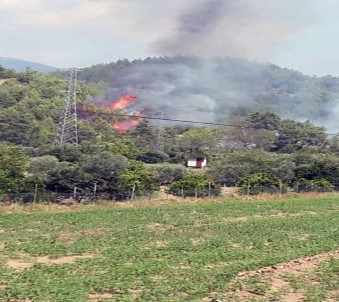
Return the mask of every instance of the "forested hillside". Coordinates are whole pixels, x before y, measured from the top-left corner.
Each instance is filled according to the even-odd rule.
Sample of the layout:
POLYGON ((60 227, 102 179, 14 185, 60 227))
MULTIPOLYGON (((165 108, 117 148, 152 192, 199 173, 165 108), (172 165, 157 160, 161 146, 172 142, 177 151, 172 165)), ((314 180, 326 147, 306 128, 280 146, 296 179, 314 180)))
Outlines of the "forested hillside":
POLYGON ((189 57, 164 57, 130 61, 122 60, 114 63, 97 65, 83 70, 80 76, 83 81, 96 83, 101 82, 106 84, 108 88, 104 95, 104 99, 108 102, 118 99, 122 94, 135 95, 138 99, 129 106, 130 111, 143 111, 156 113, 162 110, 167 117, 177 119, 194 119, 206 122, 226 123, 236 116, 242 116, 254 111, 269 111, 277 114, 281 117, 304 121, 309 120, 317 125, 326 127, 329 132, 338 132, 339 117, 339 78, 328 76, 319 78, 305 75, 299 72, 271 64, 262 64, 242 59, 226 58, 222 59, 206 60, 189 57))
MULTIPOLYGON (((161 127, 157 121, 129 116, 132 111, 156 116, 158 110, 163 110, 169 118, 177 117, 174 112, 165 108, 180 106, 188 106, 188 111, 181 110, 186 118, 203 121, 206 107, 197 107, 197 101, 189 91, 198 91, 196 86, 176 91, 178 97, 184 94, 192 106, 185 105, 186 99, 169 104, 159 102, 158 107, 153 107, 152 99, 146 100, 141 97, 125 96, 140 88, 150 95, 159 88, 156 83, 151 86, 146 72, 143 83, 136 85, 131 69, 149 65, 167 66, 172 59, 151 59, 132 63, 126 61, 93 67, 82 71, 81 76, 84 81, 79 83, 76 90, 78 114, 79 145, 68 145, 58 146, 54 142, 67 84, 63 74, 45 75, 28 69, 20 73, 0 67, 0 199, 25 201, 42 200, 55 200, 62 195, 66 196, 123 200, 140 196, 150 196, 162 185, 168 186, 168 193, 180 196, 207 196, 220 194, 220 186, 239 186, 241 194, 255 194, 266 192, 283 194, 288 188, 298 191, 329 191, 339 188, 339 152, 338 137, 326 134, 326 129, 310 122, 287 118, 274 112, 271 107, 260 108, 248 106, 241 111, 234 102, 234 113, 221 121, 233 126, 207 126, 168 122, 161 127), (208 162, 207 169, 199 173, 185 167, 187 159, 206 156, 208 162), (159 151, 159 138, 163 138, 163 151, 159 151), (130 76, 130 86, 120 83, 125 83, 130 76), (113 102, 124 95, 119 101, 113 102)), ((323 97, 310 100, 316 104, 322 102, 324 111, 318 115, 329 118, 330 114, 326 107, 337 93, 336 78, 315 78, 303 76, 299 73, 267 65, 259 65, 265 70, 275 70, 277 79, 266 83, 267 101, 279 96, 284 103, 283 95, 294 100, 301 97, 300 90, 291 90, 294 82, 298 86, 307 83, 323 97)), ((244 77, 244 90, 249 95, 248 73, 241 76, 239 71, 238 90, 244 77)), ((253 91, 264 94, 251 77, 253 91)), ((167 85, 173 88, 173 74, 169 71, 167 85)), ((202 86, 201 93, 205 93, 206 86, 202 86)), ((175 79, 181 83, 186 79, 175 79)), ((230 106, 226 98, 225 107, 230 106)), ((253 64, 245 61, 245 66, 253 64)), ((192 66, 198 63, 193 59, 192 66)), ((227 82, 237 82, 233 79, 227 82)))

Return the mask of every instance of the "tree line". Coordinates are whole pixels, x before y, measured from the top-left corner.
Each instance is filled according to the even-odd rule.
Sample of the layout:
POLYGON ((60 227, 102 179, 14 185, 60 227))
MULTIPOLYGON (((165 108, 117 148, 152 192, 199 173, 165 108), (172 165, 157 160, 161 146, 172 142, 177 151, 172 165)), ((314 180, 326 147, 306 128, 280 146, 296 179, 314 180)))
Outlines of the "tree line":
POLYGON ((317 190, 325 192, 339 188, 339 142, 338 137, 327 138, 324 128, 316 126, 308 121, 302 122, 281 118, 272 112, 255 112, 234 117, 229 123, 234 127, 194 127, 190 125, 167 123, 164 128, 164 152, 155 151, 159 129, 152 121, 142 120, 135 129, 127 133, 120 133, 111 126, 117 121, 128 118, 109 114, 108 110, 94 105, 90 100, 96 97, 104 87, 101 85, 80 83, 77 92, 79 111, 79 145, 55 146, 54 141, 66 84, 56 75, 44 75, 28 69, 20 74, 0 67, 0 79, 6 79, 0 86, 0 193, 2 200, 11 196, 27 196, 37 189, 47 198, 54 194, 76 194, 86 196, 95 193, 106 199, 115 200, 125 200, 135 196, 150 196, 162 186, 167 186, 168 193, 180 196, 208 196, 220 194, 220 186, 238 186, 243 194, 257 194, 263 192, 284 192, 289 188, 299 191, 317 190), (184 166, 187 160, 198 155, 208 157, 208 168, 201 173, 193 173, 184 166))

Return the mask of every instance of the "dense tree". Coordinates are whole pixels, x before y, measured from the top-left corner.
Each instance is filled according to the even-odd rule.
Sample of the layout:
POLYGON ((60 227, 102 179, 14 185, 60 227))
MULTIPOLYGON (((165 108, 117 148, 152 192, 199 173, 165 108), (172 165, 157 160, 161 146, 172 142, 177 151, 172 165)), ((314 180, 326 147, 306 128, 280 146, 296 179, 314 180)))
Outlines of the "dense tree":
POLYGON ((23 150, 19 147, 13 146, 0 142, 0 193, 11 192, 19 192, 21 189, 24 182, 25 174, 26 169, 29 163, 29 158, 25 155, 23 150))
POLYGON ((148 152, 138 155, 136 159, 139 161, 146 163, 150 163, 151 164, 167 162, 169 161, 169 156, 166 154, 162 152, 156 151, 148 151, 148 152))
POLYGON ((277 193, 282 192, 282 186, 278 178, 268 175, 264 173, 256 173, 250 175, 242 180, 240 184, 240 192, 244 194, 252 195, 256 195, 262 193, 277 193))
POLYGON ((134 196, 139 196, 151 194, 159 189, 159 186, 154 176, 147 172, 143 164, 136 161, 130 160, 128 170, 120 175, 116 186, 115 195, 115 199, 120 200, 131 198, 134 196))
POLYGON ((30 174, 43 176, 54 170, 56 170, 59 164, 59 160, 56 157, 48 155, 32 158, 28 171, 30 174))
POLYGON ((208 149, 216 148, 219 143, 218 133, 215 129, 209 128, 192 128, 185 132, 182 136, 180 140, 180 144, 183 149, 189 154, 193 154, 200 151, 208 149))
POLYGON ((231 152, 226 152, 220 157, 211 162, 210 165, 209 173, 216 182, 230 186, 234 186, 239 184, 240 180, 254 173, 264 173, 270 175, 279 177, 283 181, 289 182, 293 179, 294 171, 294 165, 289 155, 266 152, 259 149, 249 150, 244 149, 231 152))
POLYGON ((113 155, 109 152, 105 151, 98 154, 89 156, 90 155, 85 155, 80 159, 79 166, 81 171, 90 176, 87 178, 92 185, 96 184, 98 192, 103 192, 112 194, 115 192, 118 180, 121 175, 128 170, 129 166, 128 159, 120 155, 113 155))
POLYGON ((182 179, 187 176, 187 169, 182 165, 164 164, 162 165, 151 165, 147 166, 147 168, 150 172, 156 179, 159 184, 163 185, 170 184, 176 181, 178 181, 182 179))
MULTIPOLYGON (((56 146, 54 142, 62 104, 64 100, 66 83, 60 80, 63 73, 44 75, 28 69, 18 74, 0 67, 0 150, 3 154, 0 158, 0 190, 3 194, 11 192, 21 193, 25 191, 32 193, 37 185, 49 195, 55 192, 72 194, 75 186, 79 194, 93 197, 94 191, 102 198, 123 200, 136 196, 149 195, 161 185, 170 185, 173 193, 181 196, 183 187, 187 185, 186 196, 206 196, 207 191, 213 194, 219 190, 209 178, 188 176, 184 165, 188 157, 202 154, 208 158, 208 167, 200 173, 212 178, 216 183, 229 186, 246 185, 246 180, 250 180, 262 187, 271 181, 281 192, 282 185, 298 186, 300 190, 328 190, 339 187, 338 138, 326 138, 324 128, 315 126, 311 123, 284 119, 272 112, 266 112, 268 107, 282 111, 301 110, 300 104, 307 102, 316 110, 328 103, 334 95, 339 94, 339 80, 335 78, 326 78, 314 80, 296 72, 291 73, 272 65, 265 67, 267 79, 259 85, 267 86, 264 94, 257 90, 252 94, 256 104, 254 112, 248 114, 253 108, 240 104, 229 123, 236 127, 197 127, 177 125, 165 122, 163 130, 164 153, 155 152, 160 127, 154 122, 143 118, 134 130, 121 133, 114 128, 115 122, 128 119, 112 114, 110 110, 94 103, 99 92, 105 92, 109 82, 96 82, 95 77, 101 77, 100 70, 104 69, 103 81, 122 69, 147 64, 167 64, 173 62, 172 58, 149 59, 130 62, 125 60, 109 65, 97 66, 81 74, 92 84, 79 83, 77 88, 79 145, 56 146), (281 106, 287 99, 290 105, 285 109, 281 106), (300 94, 300 84, 307 89, 300 94), (151 164, 165 161, 166 164, 151 164), (15 147, 4 142, 21 146, 15 147), (267 107, 273 102, 274 106, 267 107)), ((253 76, 242 72, 244 66, 249 66, 246 62, 238 62, 237 68, 232 68, 232 74, 248 93, 246 83, 253 76)), ((232 114, 220 105, 217 110, 221 123, 232 114)), ((200 60, 177 57, 175 62, 196 65, 200 60)), ((221 71, 230 67, 230 62, 221 61, 217 63, 221 71)), ((147 115, 158 114, 147 107, 147 115)), ((324 116, 328 113, 326 108, 318 114, 324 116)), ((168 106, 164 99, 163 107, 168 106)))

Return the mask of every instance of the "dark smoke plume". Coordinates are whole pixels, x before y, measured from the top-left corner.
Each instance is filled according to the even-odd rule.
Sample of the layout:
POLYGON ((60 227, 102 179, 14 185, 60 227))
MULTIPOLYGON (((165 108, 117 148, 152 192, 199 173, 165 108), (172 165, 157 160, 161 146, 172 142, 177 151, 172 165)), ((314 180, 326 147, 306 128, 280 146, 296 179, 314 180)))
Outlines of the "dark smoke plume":
POLYGON ((300 0, 296 1, 288 0, 281 1, 275 0, 201 0, 188 0, 191 4, 190 10, 177 18, 172 32, 154 43, 154 52, 160 55, 191 55, 203 57, 223 57, 228 56, 264 60, 276 50, 286 38, 302 30, 314 20, 312 6, 315 0, 300 0))
POLYGON ((267 61, 267 57, 285 38, 306 27, 313 18, 311 13, 314 0, 207 0, 187 0, 191 5, 191 9, 179 16, 175 22, 175 29, 171 34, 156 42, 154 46, 159 55, 171 55, 171 58, 148 59, 144 61, 138 61, 115 70, 111 79, 111 88, 107 95, 107 100, 114 100, 127 93, 137 95, 139 99, 128 109, 156 115, 160 110, 164 111, 167 117, 175 119, 188 119, 209 122, 226 123, 236 116, 242 116, 257 110, 275 112, 283 118, 290 118, 302 121, 310 120, 320 125, 326 125, 330 130, 339 129, 334 122, 335 118, 331 112, 332 93, 339 96, 339 91, 332 90, 339 85, 339 79, 315 79, 294 71, 283 69, 271 64, 261 64, 248 61, 247 58, 267 61), (326 97, 322 96, 322 91, 331 90, 326 97), (233 59, 240 56, 245 59, 233 59))

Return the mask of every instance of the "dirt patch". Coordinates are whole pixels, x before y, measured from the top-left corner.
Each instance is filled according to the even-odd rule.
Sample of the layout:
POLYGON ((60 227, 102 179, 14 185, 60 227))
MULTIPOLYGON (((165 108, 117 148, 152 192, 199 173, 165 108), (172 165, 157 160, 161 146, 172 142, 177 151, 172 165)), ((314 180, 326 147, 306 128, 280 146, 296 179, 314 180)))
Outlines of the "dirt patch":
POLYGON ((328 302, 338 302, 339 300, 339 290, 333 290, 335 291, 331 291, 330 296, 332 297, 330 297, 325 301, 328 302))
POLYGON ((144 245, 142 248, 144 250, 151 250, 153 249, 166 247, 168 244, 167 242, 158 240, 158 241, 153 242, 149 244, 144 245))
POLYGON ((319 213, 315 212, 307 211, 309 212, 293 213, 289 213, 279 212, 272 214, 263 216, 263 215, 244 216, 240 217, 230 218, 226 218, 219 222, 207 223, 206 223, 199 221, 194 223, 194 226, 197 227, 207 226, 214 225, 219 225, 226 224, 230 222, 245 222, 251 220, 265 219, 274 218, 288 218, 299 217, 307 215, 316 215, 319 213))
POLYGON ((239 273, 236 279, 229 284, 230 291, 227 293, 225 301, 268 301, 275 301, 294 302, 303 301, 305 294, 302 289, 297 291, 293 289, 284 277, 287 275, 303 277, 305 273, 309 273, 313 271, 323 262, 331 258, 339 259, 339 251, 336 251, 298 259, 264 268, 253 271, 239 273), (260 292, 264 285, 268 290, 260 292))
POLYGON ((160 275, 152 275, 154 276, 150 276, 149 279, 150 280, 154 282, 164 282, 165 279, 166 281, 166 278, 164 276, 160 275))
POLYGON ((331 252, 303 258, 296 259, 286 263, 279 264, 264 268, 254 271, 239 273, 237 279, 240 280, 250 276, 260 275, 270 273, 294 273, 312 269, 316 267, 319 263, 326 260, 330 258, 339 258, 339 251, 334 251, 336 252, 331 252))
POLYGON ((148 230, 157 233, 164 233, 165 231, 173 228, 173 225, 169 225, 158 223, 154 223, 152 224, 147 224, 146 227, 148 230))
POLYGON ((133 289, 128 289, 128 292, 132 295, 134 299, 136 299, 140 297, 144 290, 143 288, 135 288, 133 289))
POLYGON ((110 228, 98 228, 94 229, 85 229, 73 231, 74 230, 66 230, 60 233, 59 237, 58 239, 63 242, 72 244, 72 243, 76 242, 79 237, 99 237, 101 236, 108 231, 112 229, 110 228))
POLYGON ((92 254, 85 254, 81 255, 73 255, 61 257, 62 258, 51 259, 48 257, 37 257, 35 258, 35 262, 41 264, 49 264, 47 265, 56 264, 71 264, 75 263, 78 259, 92 259, 97 257, 96 255, 92 254))
POLYGON ((32 257, 25 255, 21 255, 22 259, 8 259, 5 263, 7 267, 20 271, 31 268, 34 264, 57 265, 67 264, 71 264, 75 263, 78 259, 90 259, 97 258, 98 256, 94 254, 85 254, 81 255, 73 255, 52 259, 46 256, 36 257, 32 257))
MULTIPOLYGON (((27 299, 8 299, 4 301, 8 302, 33 302, 33 300, 27 299)), ((47 300, 46 302, 48 302, 47 300)))
POLYGON ((77 238, 74 233, 68 232, 69 231, 65 231, 61 233, 59 237, 59 240, 66 243, 70 243, 71 244, 76 242, 77 238))
POLYGON ((106 227, 99 227, 101 228, 89 229, 83 229, 75 232, 75 233, 77 236, 94 237, 99 237, 108 232, 112 230, 112 228, 106 227))
POLYGON ((131 260, 128 261, 123 264, 127 267, 129 267, 133 266, 134 262, 131 260))
POLYGON ((299 302, 303 301, 304 295, 300 293, 289 293, 283 296, 283 300, 281 301, 290 302, 299 302))
POLYGON ((119 294, 118 292, 114 292, 115 291, 111 292, 95 293, 90 293, 88 296, 88 300, 91 302, 98 302, 103 300, 104 299, 111 299, 118 296, 119 294))
POLYGON ((26 262, 22 260, 15 260, 11 259, 6 262, 6 266, 13 269, 20 271, 30 268, 34 265, 34 263, 28 262, 26 262))

